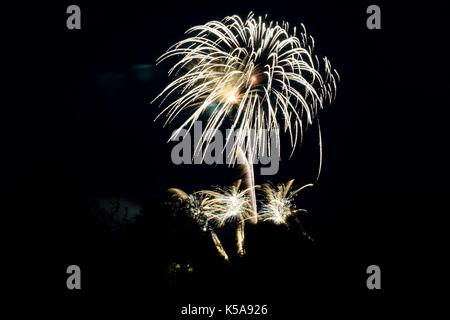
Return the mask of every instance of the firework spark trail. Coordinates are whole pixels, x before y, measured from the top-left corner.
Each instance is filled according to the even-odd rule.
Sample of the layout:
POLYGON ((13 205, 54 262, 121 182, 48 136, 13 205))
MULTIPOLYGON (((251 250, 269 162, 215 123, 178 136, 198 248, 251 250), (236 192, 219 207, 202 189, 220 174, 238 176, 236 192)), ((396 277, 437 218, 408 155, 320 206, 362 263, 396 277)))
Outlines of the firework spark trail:
POLYGON ((238 256, 244 256, 245 254, 245 247, 244 243, 245 239, 245 224, 243 220, 240 220, 237 227, 236 232, 237 252, 238 256))
POLYGON ((262 205, 259 217, 260 221, 268 221, 277 224, 287 224, 287 219, 290 217, 295 217, 296 213, 301 212, 307 212, 303 209, 297 209, 294 199, 299 193, 299 192, 308 187, 312 187, 314 184, 308 184, 292 191, 292 187, 294 180, 291 180, 284 184, 279 184, 275 187, 269 183, 262 184, 261 188, 265 201, 262 205))
MULTIPOLYGON (((296 28, 290 29, 288 23, 273 23, 251 13, 244 21, 237 15, 229 16, 220 21, 212 21, 188 30, 189 37, 177 43, 158 59, 158 63, 172 57, 179 58, 168 73, 174 76, 173 80, 155 99, 166 105, 157 117, 166 116, 165 125, 180 117, 187 117, 173 134, 171 139, 179 135, 182 129, 190 130, 195 122, 203 117, 206 122, 205 130, 196 146, 196 152, 203 150, 204 146, 210 144, 215 134, 228 118, 231 122, 231 132, 235 129, 240 129, 232 142, 232 157, 237 158, 240 149, 248 156, 271 155, 272 149, 270 135, 275 134, 275 145, 280 146, 280 127, 289 135, 292 155, 300 139, 301 143, 304 128, 312 124, 317 117, 318 110, 334 99, 336 91, 336 82, 340 78, 325 56, 321 62, 314 53, 314 41, 302 25, 303 31, 298 34, 296 28), (257 133, 256 138, 249 143, 247 137, 253 128, 257 133)), ((227 145, 231 137, 231 133, 226 139, 227 145)), ((278 156, 281 148, 277 148, 278 156)), ((254 180, 250 185, 254 188, 254 180)))
POLYGON ((228 255, 224 249, 220 240, 213 228, 214 227, 222 227, 228 223, 234 222, 237 225, 236 230, 237 254, 242 257, 245 253, 244 243, 245 235, 244 231, 245 221, 252 218, 252 209, 250 200, 248 194, 250 189, 241 189, 242 180, 238 180, 230 187, 217 187, 213 190, 200 190, 190 195, 181 190, 176 188, 172 188, 168 190, 174 197, 182 202, 183 208, 188 215, 195 220, 202 230, 209 233, 219 254, 227 261, 229 261, 228 255))
POLYGON ((182 202, 183 208, 187 213, 199 226, 204 232, 208 232, 211 236, 215 247, 217 251, 222 257, 225 261, 229 262, 229 258, 219 238, 216 233, 209 224, 210 216, 210 212, 206 204, 206 200, 197 194, 190 195, 183 191, 176 188, 167 189, 169 193, 173 194, 174 197, 182 202))
POLYGON ((220 255, 222 256, 224 260, 228 262, 229 260, 229 258, 224 248, 223 247, 221 242, 214 230, 210 229, 209 230, 215 246, 220 255))
POLYGON ((254 185, 254 173, 253 164, 248 162, 248 158, 252 159, 252 156, 246 157, 243 150, 239 147, 237 150, 237 159, 238 163, 241 163, 241 174, 242 178, 245 182, 249 195, 250 193, 250 198, 252 210, 252 218, 250 221, 257 224, 257 212, 256 197, 254 185))

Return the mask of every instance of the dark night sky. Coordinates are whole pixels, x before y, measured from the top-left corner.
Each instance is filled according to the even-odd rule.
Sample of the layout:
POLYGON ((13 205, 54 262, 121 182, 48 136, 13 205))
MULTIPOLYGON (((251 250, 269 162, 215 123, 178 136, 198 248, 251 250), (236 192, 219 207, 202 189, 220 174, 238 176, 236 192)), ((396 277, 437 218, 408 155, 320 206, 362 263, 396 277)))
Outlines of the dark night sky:
MULTIPOLYGON (((304 23, 315 39, 318 53, 328 57, 341 76, 336 101, 320 113, 324 144, 324 168, 319 184, 305 195, 303 206, 310 211, 309 226, 318 241, 312 246, 291 233, 271 229, 249 230, 249 249, 253 254, 234 270, 223 270, 218 262, 196 249, 193 254, 199 256, 199 275, 176 288, 179 293, 219 276, 214 287, 225 297, 239 280, 246 279, 243 293, 257 291, 260 298, 289 313, 272 288, 282 290, 297 285, 299 297, 329 295, 332 302, 339 295, 346 301, 357 299, 363 305, 378 304, 388 307, 396 296, 405 293, 415 296, 425 291, 423 285, 431 283, 429 269, 439 278, 440 267, 433 267, 442 235, 437 227, 447 209, 442 206, 449 189, 447 116, 448 99, 442 98, 449 88, 444 70, 445 50, 443 8, 432 4, 413 5, 408 2, 396 5, 375 1, 382 8, 382 30, 370 31, 365 26, 367 1, 351 1, 341 4, 331 1, 279 1, 167 2, 156 5, 148 1, 135 2, 77 1, 82 11, 82 31, 70 31, 65 28, 65 8, 72 3, 19 5, 7 10, 7 50, 13 55, 3 62, 12 73, 5 75, 13 98, 6 103, 6 149, 9 213, 13 233, 10 250, 16 258, 11 265, 16 271, 39 260, 45 277, 38 278, 39 288, 55 296, 64 291, 69 304, 74 294, 65 292, 65 265, 78 262, 87 275, 86 289, 76 297, 92 298, 99 294, 127 292, 141 297, 154 292, 171 292, 159 278, 160 268, 167 261, 190 244, 173 244, 163 235, 169 227, 159 206, 168 187, 177 186, 191 191, 212 185, 231 183, 235 172, 229 169, 200 166, 174 166, 170 160, 170 145, 165 144, 171 130, 162 128, 162 122, 152 122, 158 109, 149 102, 167 82, 165 66, 155 67, 155 59, 171 44, 180 39, 189 27, 236 13, 246 16, 250 11, 295 24, 304 23), (115 238, 105 234, 89 212, 91 199, 122 197, 144 205, 144 220, 115 238), (365 267, 372 263, 381 265, 383 272, 383 292, 370 295, 365 288, 365 267), (274 275, 277 270, 285 273, 282 281, 274 275)), ((306 182, 313 177, 315 136, 313 130, 306 135, 305 145, 289 161, 284 157, 274 181, 281 182, 291 178, 306 182)), ((16 289, 27 290, 27 284, 17 278, 16 289)), ((199 301, 206 299, 203 291, 198 289, 199 301)))

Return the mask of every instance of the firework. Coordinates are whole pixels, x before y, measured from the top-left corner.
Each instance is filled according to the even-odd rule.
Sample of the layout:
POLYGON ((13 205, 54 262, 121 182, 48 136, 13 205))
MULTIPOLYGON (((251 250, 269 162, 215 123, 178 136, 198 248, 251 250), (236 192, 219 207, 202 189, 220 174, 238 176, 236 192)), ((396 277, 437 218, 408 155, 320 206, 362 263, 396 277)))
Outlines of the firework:
POLYGON ((291 217, 296 217, 296 214, 300 212, 306 212, 306 210, 297 208, 294 200, 301 190, 312 186, 312 184, 305 185, 293 191, 292 187, 294 180, 291 180, 286 183, 275 186, 269 183, 266 183, 261 186, 261 190, 263 194, 265 201, 262 205, 260 212, 259 219, 262 221, 267 221, 278 225, 283 224, 287 224, 287 220, 291 217))
POLYGON ((251 218, 252 214, 252 209, 250 200, 248 196, 248 190, 240 188, 242 180, 238 180, 230 187, 218 187, 214 190, 204 190, 197 192, 203 195, 206 199, 205 203, 208 210, 208 214, 218 227, 223 227, 225 224, 234 222, 237 225, 236 230, 237 254, 241 256, 245 254, 244 244, 245 234, 244 228, 245 226, 245 221, 251 218))
POLYGON ((196 223, 200 226, 203 231, 207 231, 208 227, 208 222, 209 218, 206 210, 204 210, 205 205, 204 204, 205 200, 195 195, 190 195, 179 189, 175 188, 170 188, 172 189, 168 189, 168 192, 173 194, 175 198, 181 201, 184 212, 186 212, 189 217, 196 221, 196 223))
POLYGON ((227 261, 229 260, 228 256, 217 234, 214 229, 223 227, 228 224, 236 224, 236 232, 237 254, 241 256, 245 254, 244 242, 245 236, 245 221, 251 218, 252 212, 251 204, 248 195, 248 190, 241 188, 241 180, 237 180, 231 187, 217 187, 212 190, 201 190, 189 195, 180 189, 172 188, 168 190, 176 199, 181 201, 184 212, 198 224, 204 232, 210 233, 215 246, 220 255, 227 261))
MULTIPOLYGON (((177 43, 158 59, 158 63, 173 56, 179 59, 168 72, 175 78, 154 100, 160 99, 165 106, 158 116, 166 116, 165 125, 180 117, 184 117, 180 126, 174 132, 171 139, 179 135, 182 129, 190 130, 196 120, 203 119, 206 123, 206 127, 195 150, 200 153, 204 146, 210 144, 216 131, 220 129, 225 121, 230 121, 231 128, 238 132, 232 140, 232 156, 236 159, 243 154, 248 159, 257 159, 263 155, 270 155, 273 148, 270 136, 275 135, 276 149, 280 157, 280 128, 289 135, 292 153, 302 137, 303 130, 316 119, 318 110, 335 98, 337 74, 326 57, 319 59, 314 53, 314 39, 307 34, 303 24, 301 32, 285 23, 271 22, 251 14, 244 20, 235 15, 194 27, 187 31, 189 37, 177 43), (252 129, 256 134, 250 139, 252 129)), ((252 161, 248 161, 243 164, 249 173, 246 182, 251 199, 253 221, 257 218, 252 161)), ((227 135, 226 142, 230 143, 231 135, 227 135)))
MULTIPOLYGON (((212 190, 203 190, 188 194, 179 189, 173 188, 168 190, 177 199, 181 201, 184 212, 198 224, 204 232, 208 231, 218 252, 226 261, 230 260, 215 230, 229 224, 234 224, 236 227, 236 238, 237 254, 242 257, 245 253, 245 222, 252 218, 252 210, 251 201, 248 195, 248 190, 241 188, 242 180, 238 180, 230 187, 216 187, 212 190)), ((279 225, 287 225, 290 218, 294 219, 298 222, 304 236, 311 240, 311 237, 304 231, 297 214, 301 212, 306 212, 306 210, 297 208, 295 201, 296 196, 304 189, 313 186, 313 184, 307 184, 297 189, 292 188, 294 181, 293 179, 285 183, 279 184, 275 186, 270 183, 265 183, 258 187, 261 191, 263 199, 258 217, 259 221, 269 222, 279 225)))
POLYGON ((205 205, 211 220, 219 227, 223 227, 227 223, 234 221, 235 222, 244 221, 250 218, 252 213, 250 205, 249 206, 248 190, 244 190, 240 189, 241 185, 241 180, 237 180, 231 187, 217 187, 213 190, 206 190, 198 191, 197 194, 201 194, 205 199, 205 205))
POLYGON ((203 197, 200 193, 192 194, 188 194, 180 189, 172 188, 168 190, 177 200, 181 201, 182 207, 184 212, 197 223, 202 230, 210 234, 216 249, 220 255, 224 258, 225 261, 229 261, 228 256, 218 236, 209 223, 211 216, 211 211, 206 203, 207 199, 203 197))

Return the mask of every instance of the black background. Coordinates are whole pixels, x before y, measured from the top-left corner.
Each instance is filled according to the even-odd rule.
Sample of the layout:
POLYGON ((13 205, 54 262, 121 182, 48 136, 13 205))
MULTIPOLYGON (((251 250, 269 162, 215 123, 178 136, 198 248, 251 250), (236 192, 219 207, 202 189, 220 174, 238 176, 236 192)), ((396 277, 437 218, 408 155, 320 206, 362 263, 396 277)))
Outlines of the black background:
MULTIPOLYGON (((4 9, 7 59, 3 59, 8 100, 3 103, 6 142, 4 146, 6 199, 4 225, 7 250, 12 254, 4 263, 13 270, 7 275, 19 296, 26 294, 36 301, 43 297, 52 302, 63 300, 71 310, 90 304, 103 312, 124 306, 129 310, 141 309, 149 316, 157 310, 166 314, 160 319, 173 318, 184 304, 256 303, 270 305, 272 319, 293 319, 307 311, 356 314, 363 318, 374 313, 388 314, 394 308, 401 313, 420 307, 445 277, 442 218, 449 212, 445 202, 449 190, 447 117, 448 99, 443 99, 449 88, 445 70, 445 7, 429 2, 419 4, 375 2, 382 10, 382 30, 366 29, 366 9, 370 1, 282 1, 165 2, 161 3, 128 1, 120 3, 76 1, 82 12, 82 30, 66 30, 66 11, 69 2, 18 4, 4 9), (171 145, 165 144, 171 131, 154 120, 158 107, 149 103, 168 81, 165 66, 154 67, 155 60, 170 45, 180 39, 189 27, 232 14, 246 15, 251 11, 296 25, 303 23, 316 41, 317 53, 328 57, 341 76, 336 101, 320 113, 324 147, 324 166, 320 182, 302 197, 301 206, 311 212, 304 223, 316 242, 307 242, 294 227, 290 230, 261 225, 247 229, 247 257, 228 267, 222 263, 206 240, 189 233, 173 236, 168 212, 161 207, 167 188, 176 186, 189 191, 232 183, 237 173, 231 169, 201 166, 174 166, 170 159, 171 145), (134 225, 113 234, 106 232, 90 210, 90 200, 99 197, 118 197, 130 199, 143 206, 143 217, 134 225), (168 285, 165 269, 170 262, 187 260, 194 264, 194 273, 168 285), (372 264, 380 265, 382 272, 382 291, 369 291, 366 287, 366 267, 372 264), (66 267, 71 264, 80 265, 82 272, 82 291, 66 290, 66 267)), ((306 136, 305 144, 289 161, 285 153, 278 176, 269 178, 276 183, 295 178, 299 184, 313 180, 317 155, 314 148, 317 137, 312 129, 306 136)), ((257 182, 264 182, 266 177, 257 176, 257 182)))

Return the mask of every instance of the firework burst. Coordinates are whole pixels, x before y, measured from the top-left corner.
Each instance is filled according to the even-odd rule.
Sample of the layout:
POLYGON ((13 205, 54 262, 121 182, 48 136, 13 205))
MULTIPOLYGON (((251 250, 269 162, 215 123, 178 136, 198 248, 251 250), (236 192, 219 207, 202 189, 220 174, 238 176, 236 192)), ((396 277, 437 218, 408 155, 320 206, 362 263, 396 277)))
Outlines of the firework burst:
POLYGON ((279 143, 279 127, 289 133, 291 145, 294 149, 304 126, 310 124, 326 101, 331 101, 335 96, 337 72, 331 68, 328 58, 323 58, 323 63, 313 54, 314 46, 314 39, 306 33, 305 28, 298 35, 295 27, 291 33, 288 22, 280 24, 266 21, 262 17, 256 18, 251 14, 244 20, 235 15, 219 21, 213 21, 191 28, 186 32, 192 36, 177 43, 158 59, 158 62, 176 56, 179 60, 168 73, 176 75, 175 79, 155 98, 175 96, 174 100, 163 109, 160 115, 167 115, 166 124, 170 122, 184 111, 189 111, 189 116, 172 136, 176 136, 182 128, 190 129, 195 121, 206 115, 206 128, 198 148, 210 143, 214 135, 226 118, 232 118, 232 128, 241 129, 233 146, 235 151, 240 147, 246 151, 258 155, 271 150, 269 135, 273 130, 279 143), (255 129, 257 134, 251 143, 247 140, 249 129, 255 129))
POLYGON ((213 221, 217 224, 218 227, 223 227, 225 224, 233 222, 237 224, 236 231, 237 253, 241 256, 245 254, 244 244, 245 236, 245 221, 251 218, 253 212, 250 200, 248 194, 248 189, 241 190, 241 184, 242 180, 238 180, 230 187, 223 188, 217 186, 215 190, 203 190, 198 192, 206 197, 206 204, 213 221))
POLYGON ((237 254, 241 256, 245 254, 244 244, 245 234, 244 228, 245 226, 245 221, 251 218, 252 210, 248 195, 248 190, 241 190, 241 180, 237 180, 231 187, 217 187, 212 190, 201 190, 189 195, 180 189, 172 188, 168 190, 177 200, 181 201, 183 211, 199 225, 204 232, 209 232, 215 245, 217 250, 225 260, 229 260, 228 256, 214 228, 221 228, 228 224, 236 224, 236 232, 237 254))
MULTIPOLYGON (((168 73, 175 78, 153 101, 160 99, 165 106, 158 116, 166 116, 165 125, 180 117, 184 118, 181 124, 174 132, 171 139, 179 135, 182 129, 190 130, 196 120, 205 119, 206 127, 195 149, 196 153, 200 153, 204 146, 210 144, 216 132, 226 121, 230 121, 231 132, 237 132, 233 138, 231 157, 236 160, 243 155, 249 160, 244 163, 248 178, 247 185, 251 199, 254 222, 257 214, 252 160, 272 153, 271 135, 275 135, 276 151, 280 157, 280 128, 289 135, 292 150, 291 155, 302 136, 305 127, 312 124, 317 117, 318 110, 334 99, 338 75, 326 57, 319 59, 314 53, 314 39, 307 34, 303 24, 301 33, 295 28, 290 29, 289 24, 272 22, 251 13, 243 20, 238 15, 229 16, 220 21, 213 21, 192 28, 187 31, 189 37, 177 43, 158 59, 157 63, 172 57, 179 58, 168 73)), ((232 138, 230 133, 226 139, 227 145, 232 138)))
POLYGON ((305 185, 293 191, 292 187, 294 180, 291 180, 286 183, 275 186, 267 182, 260 187, 264 197, 264 202, 261 208, 259 218, 262 221, 267 221, 278 225, 283 224, 287 224, 287 220, 291 217, 295 217, 296 214, 300 212, 307 212, 303 209, 297 209, 295 202, 295 198, 301 190, 312 186, 312 184, 305 185))
POLYGON ((207 199, 200 193, 188 194, 180 189, 172 188, 167 191, 172 194, 175 199, 181 202, 183 212, 197 223, 197 225, 201 228, 203 232, 207 232, 210 234, 216 249, 218 253, 222 256, 225 261, 229 261, 229 258, 218 236, 209 222, 212 216, 212 212, 207 203, 207 199))
POLYGON ((241 190, 241 180, 237 180, 231 187, 217 187, 213 190, 206 190, 198 191, 197 194, 201 194, 205 199, 205 204, 208 211, 211 221, 215 223, 218 227, 223 227, 226 223, 244 221, 250 218, 252 212, 249 203, 248 190, 241 190))

